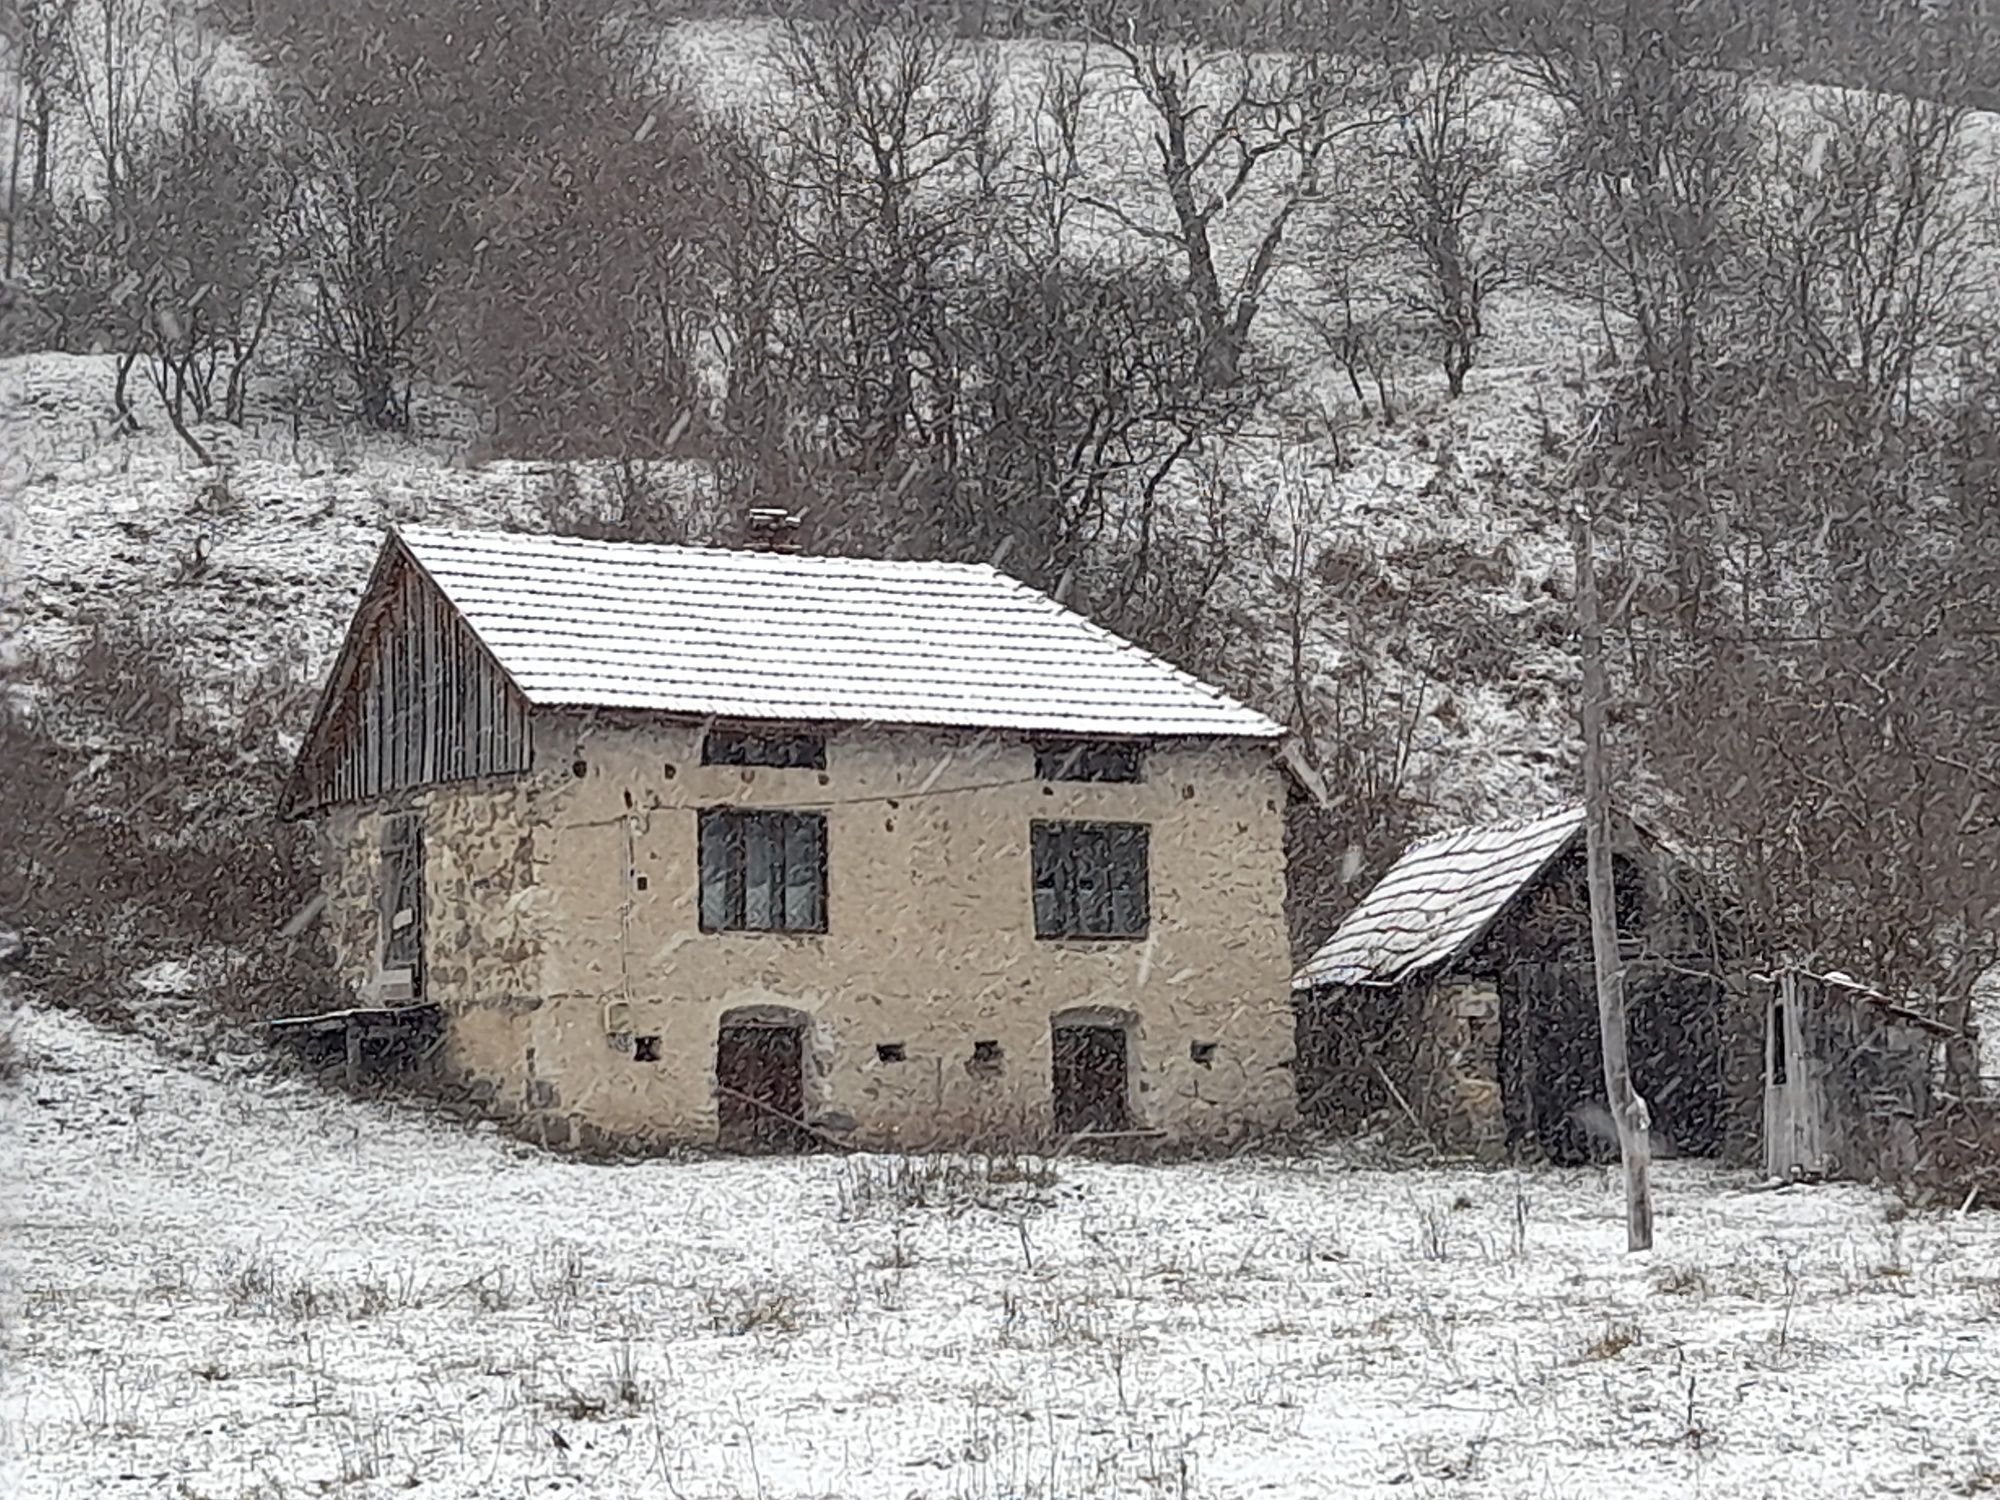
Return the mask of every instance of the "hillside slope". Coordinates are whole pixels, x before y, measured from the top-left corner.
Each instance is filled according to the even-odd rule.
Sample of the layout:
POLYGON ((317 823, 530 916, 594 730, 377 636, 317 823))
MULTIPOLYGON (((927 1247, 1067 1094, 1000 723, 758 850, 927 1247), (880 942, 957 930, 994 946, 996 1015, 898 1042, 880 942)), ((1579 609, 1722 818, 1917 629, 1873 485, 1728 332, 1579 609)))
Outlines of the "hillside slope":
MULTIPOLYGON (((570 474, 556 465, 459 462, 471 440, 448 437, 408 443, 322 427, 297 436, 277 421, 207 434, 233 450, 224 474, 195 468, 169 429, 139 402, 140 435, 112 438, 102 431, 112 375, 109 357, 36 355, 0 361, 0 446, 15 467, 5 489, 8 576, 0 581, 0 625, 31 666, 55 666, 72 654, 97 619, 132 621, 186 669, 214 714, 229 720, 277 686, 293 698, 284 716, 297 733, 387 525, 403 521, 545 530, 570 474)), ((1534 480, 1534 418, 1524 392, 1557 373, 1523 364, 1446 410, 1417 407, 1403 424, 1354 445, 1352 466, 1335 475, 1307 442, 1246 439, 1231 456, 1249 486, 1310 485, 1323 535, 1314 554, 1352 597, 1327 604, 1314 624, 1318 665, 1330 674, 1367 671, 1384 720, 1415 711, 1418 776, 1435 790, 1440 818, 1494 815, 1555 796, 1564 771, 1572 660, 1565 656, 1568 590, 1562 520, 1534 480)), ((704 474, 693 464, 684 469, 691 506, 703 504, 704 474)))
MULTIPOLYGON (((1574 790, 1575 664, 1570 636, 1571 561, 1559 481, 1545 438, 1574 424, 1579 374, 1603 342, 1596 310, 1525 285, 1496 297, 1465 396, 1447 401, 1441 375, 1410 350, 1390 374, 1401 408, 1393 425, 1358 410, 1344 376, 1301 331, 1299 276, 1281 271, 1258 335, 1288 366, 1288 384, 1220 459, 1238 493, 1299 519, 1309 532, 1308 567, 1318 583, 1304 656, 1321 701, 1348 705, 1321 731, 1409 744, 1406 792, 1432 824, 1529 812, 1574 790), (1338 467, 1323 424, 1329 411, 1345 426, 1338 467)), ((457 525, 561 526, 561 496, 577 479, 555 465, 474 463, 480 424, 447 393, 430 393, 417 413, 418 441, 403 442, 309 420, 294 427, 253 401, 250 431, 208 428, 203 439, 225 456, 222 473, 196 470, 140 386, 140 436, 106 434, 112 376, 108 358, 41 354, 0 361, 0 498, 7 530, 0 622, 32 669, 57 664, 99 618, 133 620, 186 667, 202 705, 227 722, 255 703, 282 738, 296 734, 386 525, 405 518, 457 525)), ((1083 122, 1091 190, 1140 216, 1163 210, 1147 119, 1107 58, 1083 122)), ((788 105, 770 73, 768 24, 715 21, 676 27, 672 46, 709 99, 767 121, 788 105)), ((1024 129, 1044 65, 1076 48, 1025 40, 977 48, 1013 128, 1024 129)), ((1216 249, 1232 276, 1252 252, 1262 222, 1255 184, 1216 221, 1216 249)), ((1236 685, 1282 717, 1292 708, 1275 621, 1263 683, 1236 685)), ((1515 150, 1529 151, 1548 111, 1518 90, 1515 150)), ((1092 228, 1110 257, 1137 255, 1141 242, 1100 215, 1092 228)), ((255 92, 255 66, 224 44, 222 73, 236 94, 255 92)), ((1333 204, 1303 210, 1289 247, 1310 247, 1333 204)), ((1989 116, 1968 127, 1978 159, 1991 160, 2000 134, 1989 116)), ((700 464, 686 464, 676 474, 697 511, 710 487, 700 464)), ((1773 109, 1806 107, 1809 90, 1766 91, 1773 109)), ((1250 610, 1270 619, 1275 590, 1266 579, 1250 610)))

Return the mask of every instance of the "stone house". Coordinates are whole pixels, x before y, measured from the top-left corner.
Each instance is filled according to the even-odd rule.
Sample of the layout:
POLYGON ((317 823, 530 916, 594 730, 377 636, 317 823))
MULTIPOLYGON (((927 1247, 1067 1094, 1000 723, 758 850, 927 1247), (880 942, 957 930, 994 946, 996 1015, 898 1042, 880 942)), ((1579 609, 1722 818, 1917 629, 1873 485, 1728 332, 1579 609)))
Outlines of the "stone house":
MULTIPOLYGON (((1536 1156, 1563 1164, 1616 1158, 1604 1095, 1585 877, 1583 810, 1571 806, 1539 817, 1457 830, 1415 842, 1293 977, 1301 1108, 1307 1120, 1341 1131, 1391 1117, 1414 1125, 1440 1149, 1490 1156, 1536 1156)), ((1716 1155, 1723 1147, 1728 1112, 1722 934, 1660 843, 1634 822, 1616 820, 1614 869, 1633 1073, 1663 1145, 1683 1155, 1716 1155)))
POLYGON ((428 1014, 445 1074, 551 1143, 924 1146, 1099 1134, 1213 1141, 1285 1125, 1295 1118, 1282 822, 1293 773, 1280 726, 988 566, 799 556, 784 547, 728 550, 407 527, 387 536, 298 757, 287 809, 318 821, 332 950, 359 1013, 428 1014))

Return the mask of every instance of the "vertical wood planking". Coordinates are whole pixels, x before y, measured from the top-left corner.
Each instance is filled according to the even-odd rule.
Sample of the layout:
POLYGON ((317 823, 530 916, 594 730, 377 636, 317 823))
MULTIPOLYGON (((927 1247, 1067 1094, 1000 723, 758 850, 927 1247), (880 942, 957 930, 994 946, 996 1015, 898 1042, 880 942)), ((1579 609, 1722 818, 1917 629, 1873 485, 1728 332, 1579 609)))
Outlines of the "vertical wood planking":
POLYGON ((531 718, 528 708, 447 600, 407 568, 386 586, 357 660, 347 702, 338 706, 326 748, 313 772, 321 802, 363 801, 402 788, 531 769, 531 718))

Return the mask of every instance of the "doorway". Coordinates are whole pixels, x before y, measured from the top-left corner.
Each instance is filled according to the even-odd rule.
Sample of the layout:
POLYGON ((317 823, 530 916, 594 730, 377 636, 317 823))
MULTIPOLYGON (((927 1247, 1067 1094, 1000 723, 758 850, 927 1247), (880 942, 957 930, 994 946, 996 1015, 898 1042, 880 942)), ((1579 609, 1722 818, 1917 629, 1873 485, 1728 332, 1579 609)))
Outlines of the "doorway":
POLYGON ((796 1152, 808 1149, 814 1139, 804 1122, 804 1030, 803 1025, 766 1022, 723 1023, 718 1032, 716 1067, 719 1144, 728 1149, 752 1152, 796 1152))
MULTIPOLYGON (((1553 1166, 1577 1166, 1617 1161, 1620 1149, 1607 1105, 1594 969, 1588 962, 1520 962, 1502 970, 1502 1081, 1509 1142, 1516 1149, 1536 1149, 1553 1166)), ((1722 1122, 1721 1012, 1724 1000, 1720 982, 1675 965, 1636 960, 1623 965, 1629 1061, 1633 1086, 1648 1103, 1655 1152, 1688 1157, 1714 1157, 1720 1149, 1722 1122)))
POLYGON ((1060 1024, 1052 1027, 1052 1094, 1055 1129, 1061 1135, 1121 1133, 1130 1129, 1128 1031, 1122 1026, 1098 1024, 1060 1024))

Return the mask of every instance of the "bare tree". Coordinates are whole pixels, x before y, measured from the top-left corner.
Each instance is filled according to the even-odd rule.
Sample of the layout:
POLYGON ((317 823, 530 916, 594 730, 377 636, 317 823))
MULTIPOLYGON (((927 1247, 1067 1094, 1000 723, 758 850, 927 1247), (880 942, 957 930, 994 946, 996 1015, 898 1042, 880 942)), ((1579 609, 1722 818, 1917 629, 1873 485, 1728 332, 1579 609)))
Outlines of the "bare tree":
POLYGON ((465 375, 486 393, 502 447, 552 457, 662 458, 710 425, 696 365, 716 294, 715 241, 733 232, 725 217, 737 206, 731 185, 717 168, 731 156, 716 127, 679 96, 633 96, 523 159, 513 184, 474 215, 479 248, 463 291, 447 290, 443 322, 459 331, 453 346, 465 375))
POLYGON ((1416 268, 1419 290, 1412 295, 1413 307, 1433 329, 1451 397, 1459 397, 1485 331, 1484 317, 1489 297, 1506 282, 1508 267, 1501 211, 1508 198, 1511 137, 1506 109, 1486 83, 1483 60, 1453 41, 1437 57, 1410 70, 1389 142, 1395 168, 1391 176, 1391 231, 1416 268))
POLYGON ((15 272, 17 227, 22 205, 20 181, 30 139, 33 144, 27 202, 43 203, 52 195, 52 169, 58 101, 69 79, 70 33, 78 0, 40 0, 18 8, 11 38, 15 92, 8 172, 8 200, 5 275, 11 279, 15 272))
POLYGON ((1331 477, 1291 455, 1281 467, 1272 514, 1259 541, 1266 575, 1256 587, 1275 613, 1279 674, 1273 705, 1298 737, 1300 750, 1330 791, 1324 804, 1297 798, 1287 808, 1287 911, 1294 959, 1302 962, 1382 873, 1414 834, 1424 801, 1412 764, 1416 732, 1425 705, 1424 681, 1437 673, 1436 654, 1401 692, 1379 648, 1384 635, 1402 635, 1413 626, 1413 599, 1406 594, 1391 617, 1374 591, 1374 559, 1342 538, 1330 508, 1331 477))
POLYGON ((119 183, 99 200, 80 200, 51 222, 51 242, 42 275, 70 327, 118 350, 114 408, 120 425, 133 426, 128 380, 135 368, 143 367, 171 424, 203 465, 213 459, 190 425, 218 416, 242 422, 251 370, 292 264, 286 229, 298 178, 256 118, 214 111, 196 86, 166 128, 131 143, 119 183))
POLYGON ((240 424, 244 418, 249 378, 287 276, 293 268, 291 229, 299 178, 257 119, 215 111, 198 83, 185 97, 177 117, 157 141, 136 154, 126 183, 112 200, 132 235, 130 274, 141 279, 146 306, 138 325, 153 385, 178 434, 207 462, 187 423, 219 416, 240 424), (226 369, 219 401, 216 378, 226 369))
POLYGON ((954 438, 950 398, 957 376, 950 357, 947 309, 967 284, 994 223, 1003 150, 997 128, 995 78, 978 72, 956 43, 934 33, 844 16, 825 23, 788 22, 779 33, 774 61, 797 109, 777 124, 775 173, 789 212, 794 316, 801 332, 810 331, 809 376, 832 452, 865 474, 880 476, 910 450, 949 456, 954 438))
POLYGON ((1722 67, 1695 0, 1674 0, 1663 8, 1627 6, 1606 16, 1591 6, 1550 5, 1530 12, 1522 71, 1556 106, 1559 121, 1550 178, 1565 230, 1588 250, 1565 278, 1571 292, 1597 300, 1606 313, 1607 341, 1615 343, 1612 315, 1628 323, 1637 345, 1637 398, 1645 420, 1671 439, 1684 440, 1693 432, 1700 403, 1697 374, 1726 342, 1721 319, 1745 238, 1746 182, 1752 166, 1754 135, 1746 82, 1722 67))
POLYGON ((1186 289, 1201 324, 1206 378, 1218 386, 1238 379, 1254 325, 1269 293, 1288 236, 1302 210, 1318 198, 1330 153, 1384 122, 1384 72, 1353 57, 1306 51, 1287 57, 1213 51, 1164 39, 1142 40, 1131 26, 1099 22, 1092 33, 1112 52, 1126 95, 1140 102, 1150 122, 1158 176, 1171 216, 1167 223, 1133 209, 1130 198, 1099 194, 1088 201, 1137 238, 1172 253, 1183 265, 1186 289))
POLYGON ((450 276, 465 274, 477 241, 472 214, 503 192, 526 155, 601 110, 613 91, 610 64, 621 40, 605 0, 556 7, 537 0, 439 0, 413 7, 396 0, 351 0, 333 7, 314 0, 261 0, 254 13, 255 39, 276 73, 313 163, 313 180, 301 206, 300 227, 315 286, 319 342, 349 370, 365 421, 388 429, 409 424, 411 380, 428 349, 433 300, 450 276))
POLYGON ((149 134, 149 114, 156 109, 166 72, 175 60, 169 13, 147 0, 78 0, 61 33, 67 50, 66 77, 106 193, 117 190, 129 175, 135 156, 149 134))
POLYGON ((940 502, 940 522, 951 549, 972 556, 1008 555, 1010 567, 1033 582, 1091 590, 1136 606, 1148 579, 1189 536, 1175 528, 1195 522, 1188 492, 1197 488, 1195 465, 1207 442, 1228 435, 1248 413, 1242 399, 1210 390, 1203 377, 1199 331, 1171 277, 1158 270, 1037 263, 1006 274, 990 293, 968 304, 956 322, 960 364, 969 373, 956 400, 963 447, 940 502))
POLYGON ((1613 861, 1614 812, 1604 726, 1610 706, 1603 642, 1603 621, 1596 581, 1595 517, 1587 499, 1578 502, 1572 519, 1576 578, 1576 615, 1580 652, 1581 701, 1579 711, 1585 811, 1588 906, 1593 971, 1606 1095, 1620 1151, 1627 1205, 1628 1252, 1651 1250, 1654 1218, 1650 1186, 1650 1121, 1647 1103, 1636 1089, 1629 1060, 1623 964, 1620 947, 1613 861))
MULTIPOLYGON (((1637 609, 1628 645, 1648 757, 1690 834, 1730 868, 1759 962, 1788 954, 1850 971, 1964 1029, 1971 977, 1992 960, 2000 887, 1988 850, 2000 830, 2000 728, 1991 666, 2000 570, 1994 438, 1978 381, 1954 400, 1959 410, 1919 410, 1902 423, 1869 393, 1798 362, 1763 368, 1756 379, 1716 384, 1705 441, 1680 465, 1711 506, 1711 535, 1683 534, 1672 545, 1701 550, 1712 585, 1695 608, 1637 609)), ((1656 467, 1624 465, 1624 490, 1645 505, 1656 467)))
POLYGON ((1913 417, 1918 372, 1964 336, 1980 277, 1978 252, 1992 247, 1991 185, 1981 186, 1968 161, 1965 107, 1912 96, 1846 93, 1820 103, 1806 125, 1781 131, 1766 221, 1765 294, 1770 336, 1823 381, 1852 384, 1899 423, 1913 417))

